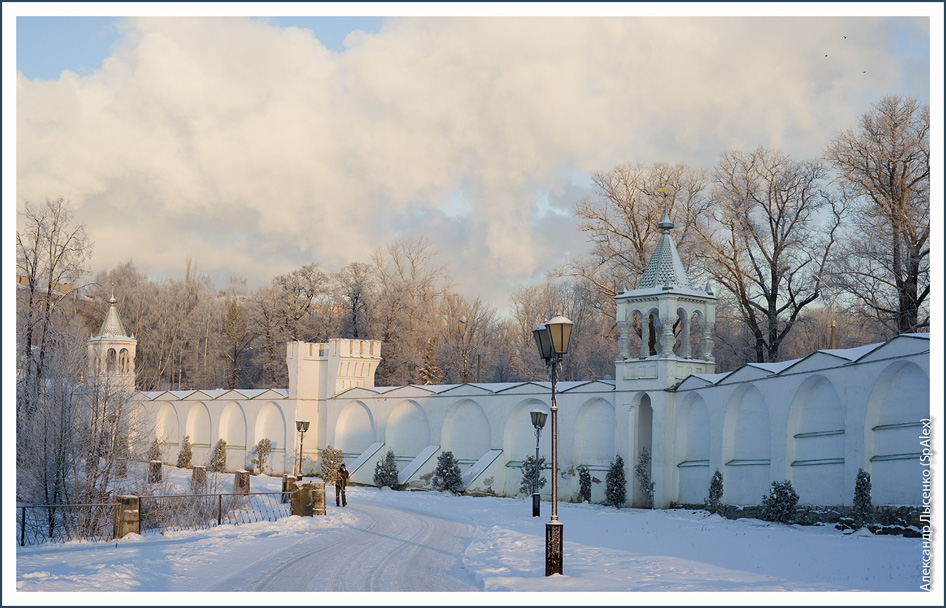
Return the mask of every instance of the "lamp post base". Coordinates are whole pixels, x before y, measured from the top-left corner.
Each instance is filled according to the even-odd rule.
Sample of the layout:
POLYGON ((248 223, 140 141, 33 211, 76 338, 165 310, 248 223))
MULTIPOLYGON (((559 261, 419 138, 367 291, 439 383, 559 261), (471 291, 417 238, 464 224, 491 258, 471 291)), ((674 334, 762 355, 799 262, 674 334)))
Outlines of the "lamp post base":
POLYGON ((537 517, 540 516, 540 496, 537 492, 532 495, 533 513, 533 517, 537 517))
POLYGON ((546 576, 563 573, 563 524, 557 520, 548 522, 546 526, 546 576))

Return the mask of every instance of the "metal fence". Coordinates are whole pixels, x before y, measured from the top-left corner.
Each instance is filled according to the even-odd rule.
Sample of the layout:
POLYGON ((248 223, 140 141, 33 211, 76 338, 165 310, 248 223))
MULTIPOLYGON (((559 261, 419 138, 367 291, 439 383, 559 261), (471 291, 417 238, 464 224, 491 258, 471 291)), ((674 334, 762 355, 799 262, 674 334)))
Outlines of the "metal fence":
POLYGON ((18 544, 22 546, 42 544, 49 542, 65 542, 83 539, 97 541, 105 541, 113 538, 114 528, 115 504, 79 504, 75 505, 17 505, 17 516, 18 544))
MULTIPOLYGON (((237 525, 265 521, 273 521, 291 515, 291 505, 284 492, 259 492, 253 493, 209 494, 189 494, 140 497, 139 516, 141 533, 203 529, 225 524, 237 525)), ((114 539, 114 524, 117 505, 113 503, 80 505, 17 505, 18 544, 22 546, 79 540, 106 541, 114 539)))
POLYGON ((259 492, 255 493, 195 494, 152 496, 140 496, 140 512, 141 532, 203 529, 225 524, 235 525, 265 521, 273 521, 291 515, 291 504, 282 502, 284 492, 259 492))

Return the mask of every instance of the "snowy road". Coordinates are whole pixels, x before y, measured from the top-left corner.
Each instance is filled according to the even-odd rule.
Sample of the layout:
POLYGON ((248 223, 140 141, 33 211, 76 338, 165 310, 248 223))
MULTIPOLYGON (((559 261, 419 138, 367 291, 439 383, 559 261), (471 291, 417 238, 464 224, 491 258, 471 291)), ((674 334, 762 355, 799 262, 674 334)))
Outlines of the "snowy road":
POLYGON ((463 569, 460 557, 471 541, 472 526, 379 504, 351 502, 345 510, 355 518, 353 523, 324 531, 306 538, 237 571, 209 587, 205 591, 288 591, 371 592, 482 591, 473 574, 463 569))

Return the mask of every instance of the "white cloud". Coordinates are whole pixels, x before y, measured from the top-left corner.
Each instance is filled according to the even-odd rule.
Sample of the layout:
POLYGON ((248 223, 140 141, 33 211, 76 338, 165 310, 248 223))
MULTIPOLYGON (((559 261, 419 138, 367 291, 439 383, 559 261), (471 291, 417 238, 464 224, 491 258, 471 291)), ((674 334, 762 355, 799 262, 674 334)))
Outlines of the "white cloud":
MULTIPOLYGON (((351 34, 344 54, 328 50, 306 30, 273 28, 262 21, 239 18, 130 18, 126 35, 99 72, 83 78, 67 72, 57 81, 16 80, 16 204, 64 195, 96 241, 96 271, 133 257, 140 271, 155 275, 180 276, 186 256, 195 259, 201 272, 245 276, 254 284, 313 260, 329 271, 353 261, 367 261, 368 252, 397 235, 423 230, 456 274, 460 290, 502 306, 509 281, 535 276, 584 243, 567 215, 538 216, 537 192, 565 192, 573 172, 606 171, 619 162, 682 161, 709 166, 723 149, 773 144, 799 156, 816 155, 832 136, 888 91, 929 98, 929 81, 916 80, 916 56, 895 53, 889 20, 878 18, 786 18, 446 17, 388 18, 379 34, 351 34), (532 231, 538 225, 554 226, 555 240, 532 231)), ((928 19, 913 19, 896 25, 924 33, 928 19)))

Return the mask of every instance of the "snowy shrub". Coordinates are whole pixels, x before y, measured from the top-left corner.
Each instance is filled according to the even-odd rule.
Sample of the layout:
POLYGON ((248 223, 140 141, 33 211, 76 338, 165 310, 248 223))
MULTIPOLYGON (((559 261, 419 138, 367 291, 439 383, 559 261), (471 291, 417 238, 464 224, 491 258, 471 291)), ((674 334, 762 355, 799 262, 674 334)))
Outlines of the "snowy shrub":
POLYGON ((393 450, 389 449, 384 459, 376 464, 373 481, 378 488, 384 487, 395 488, 398 484, 398 470, 393 450))
POLYGON ((870 474, 859 468, 857 475, 853 504, 852 515, 855 529, 859 529, 870 523, 873 523, 873 508, 871 498, 871 483, 870 474))
POLYGON ((764 496, 762 501, 763 511, 762 515, 764 520, 782 523, 789 523, 793 520, 796 508, 799 498, 797 494, 794 490, 790 481, 786 480, 782 482, 773 482, 768 496, 764 496))
POLYGON ((161 460, 161 450, 160 445, 156 436, 151 443, 148 448, 146 457, 148 462, 155 460, 161 460))
POLYGON ((441 491, 446 490, 458 495, 462 492, 462 478, 460 468, 452 452, 453 451, 444 451, 438 457, 438 461, 436 469, 431 481, 434 488, 441 491))
POLYGON ((522 463, 520 467, 522 473, 522 477, 520 485, 520 493, 528 496, 533 493, 533 481, 540 490, 546 483, 546 479, 542 476, 541 471, 545 461, 544 457, 539 457, 537 462, 535 457, 530 455, 522 463), (537 475, 537 482, 536 479, 535 475, 537 475))
POLYGON ((644 500, 644 508, 653 508, 654 504, 654 493, 655 483, 651 481, 650 465, 651 461, 651 457, 645 445, 641 450, 639 457, 638 463, 635 467, 635 478, 637 479, 642 496, 644 500))
POLYGON ((344 456, 341 450, 336 449, 331 444, 321 452, 321 465, 322 478, 325 483, 331 484, 335 483, 336 473, 340 465, 344 463, 344 456))
MULTIPOLYGON (((191 444, 189 436, 185 436, 182 443, 181 449, 178 455, 177 462, 177 468, 192 468, 192 453, 191 444)), ((155 460, 161 459, 160 457, 151 459, 155 460)))
POLYGON ((709 488, 709 494, 706 500, 706 509, 712 514, 720 514, 722 510, 722 500, 724 489, 722 475, 718 469, 714 473, 709 488))
POLYGON ((265 465, 269 458, 272 451, 272 444, 271 440, 267 438, 262 438, 257 444, 254 450, 253 459, 254 466, 258 474, 263 474, 265 465))
POLYGON ((591 476, 589 470, 585 467, 579 467, 579 503, 586 501, 591 502, 591 476))
POLYGON ((219 473, 225 471, 227 458, 226 455, 226 448, 227 442, 221 438, 217 442, 214 448, 209 467, 210 471, 219 473))
POLYGON ((611 462, 606 477, 605 500, 603 504, 620 508, 626 502, 626 479, 624 469, 624 462, 621 456, 617 455, 614 461, 611 462))

